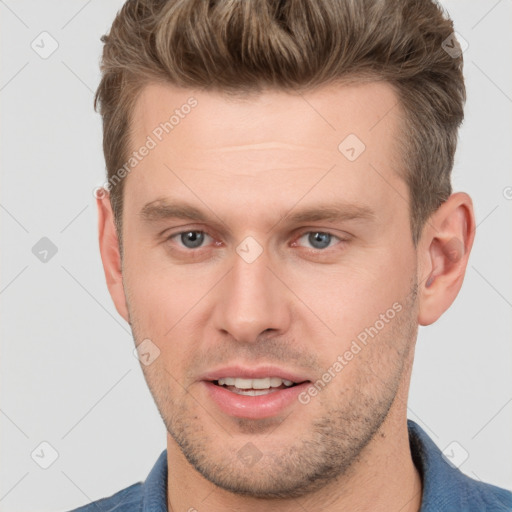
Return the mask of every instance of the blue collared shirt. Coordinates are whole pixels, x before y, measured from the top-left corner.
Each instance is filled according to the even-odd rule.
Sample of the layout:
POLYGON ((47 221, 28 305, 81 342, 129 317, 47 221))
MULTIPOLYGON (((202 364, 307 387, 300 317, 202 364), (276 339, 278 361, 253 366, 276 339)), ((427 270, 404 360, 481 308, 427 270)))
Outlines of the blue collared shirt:
MULTIPOLYGON (((408 420, 409 439, 413 460, 421 475, 423 483, 422 503, 420 512, 512 512, 512 492, 495 486, 472 479, 453 466, 446 460, 438 447, 420 426, 411 420, 408 420)), ((102 499, 76 509, 70 512, 167 512, 166 490, 167 486, 167 451, 164 449, 145 481, 134 484, 107 498, 102 499)))

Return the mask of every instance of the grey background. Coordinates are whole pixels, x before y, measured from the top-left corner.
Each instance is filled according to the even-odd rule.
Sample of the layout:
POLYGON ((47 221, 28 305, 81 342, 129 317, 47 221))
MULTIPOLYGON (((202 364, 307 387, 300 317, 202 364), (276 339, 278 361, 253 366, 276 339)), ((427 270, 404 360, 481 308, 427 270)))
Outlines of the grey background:
MULTIPOLYGON (((92 109, 93 92, 99 81, 100 36, 107 31, 122 0, 80 0, 56 1, 0 0, 2 57, 0 84, 1 118, 1 163, 0 204, 1 254, 0 299, 1 303, 0 510, 13 512, 66 510, 108 495, 145 478, 166 443, 165 430, 134 355, 129 326, 117 315, 105 285, 97 241, 97 217, 92 190, 104 181, 100 117, 92 109), (58 453, 58 459, 44 470, 30 456, 46 440, 58 453), (45 30, 60 46, 45 60, 31 46, 45 30), (59 251, 44 264, 31 250, 42 237, 48 237, 59 251)), ((512 134, 512 1, 443 1, 456 24, 456 30, 469 44, 465 54, 468 100, 453 177, 454 190, 468 191, 474 201, 478 226, 476 239, 463 288, 455 303, 435 325, 420 329, 410 395, 409 417, 419 423, 442 449, 448 447, 459 461, 469 455, 459 468, 471 476, 512 490, 512 264, 512 176, 510 171, 512 134)), ((45 39, 44 50, 51 48, 51 39, 45 39)), ((47 447, 41 460, 52 452, 47 447)))

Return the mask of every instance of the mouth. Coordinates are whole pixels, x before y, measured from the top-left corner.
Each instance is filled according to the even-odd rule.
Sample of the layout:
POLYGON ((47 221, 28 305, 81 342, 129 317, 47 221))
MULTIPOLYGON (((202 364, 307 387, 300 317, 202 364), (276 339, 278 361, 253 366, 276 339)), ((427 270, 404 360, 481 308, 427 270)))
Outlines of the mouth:
POLYGON ((257 419, 272 417, 282 413, 287 409, 298 403, 298 395, 311 384, 311 380, 299 375, 273 367, 268 366, 255 369, 236 367, 227 368, 202 376, 201 382, 205 388, 209 400, 223 413, 233 417, 257 419))

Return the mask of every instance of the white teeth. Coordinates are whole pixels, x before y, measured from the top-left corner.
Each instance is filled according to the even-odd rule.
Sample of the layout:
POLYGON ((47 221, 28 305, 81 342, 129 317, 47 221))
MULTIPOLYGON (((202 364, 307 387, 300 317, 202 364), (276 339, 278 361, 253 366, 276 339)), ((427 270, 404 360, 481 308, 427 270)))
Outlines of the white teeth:
POLYGON ((279 387, 283 385, 288 387, 293 385, 294 382, 276 377, 271 377, 256 379, 249 379, 226 377, 217 380, 219 385, 234 386, 240 389, 250 389, 259 390, 268 389, 274 387, 279 387))
MULTIPOLYGON (((262 381, 268 381, 268 386, 264 386, 267 387, 277 387, 281 386, 282 382, 283 382, 282 379, 276 377, 272 377, 267 379, 262 379, 262 381)), ((256 385, 256 381, 254 381, 254 385, 256 385)))

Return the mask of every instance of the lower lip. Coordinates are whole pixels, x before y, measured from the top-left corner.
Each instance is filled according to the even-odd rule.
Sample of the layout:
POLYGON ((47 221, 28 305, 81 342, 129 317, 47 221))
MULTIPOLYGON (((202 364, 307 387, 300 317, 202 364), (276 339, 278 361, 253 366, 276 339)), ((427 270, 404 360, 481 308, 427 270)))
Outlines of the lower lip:
POLYGON ((271 417, 281 412, 287 407, 293 403, 298 401, 298 395, 308 387, 309 382, 302 383, 289 388, 277 390, 264 395, 255 396, 243 395, 238 394, 231 391, 210 381, 203 381, 211 397, 223 412, 231 416, 253 419, 259 419, 271 417))

